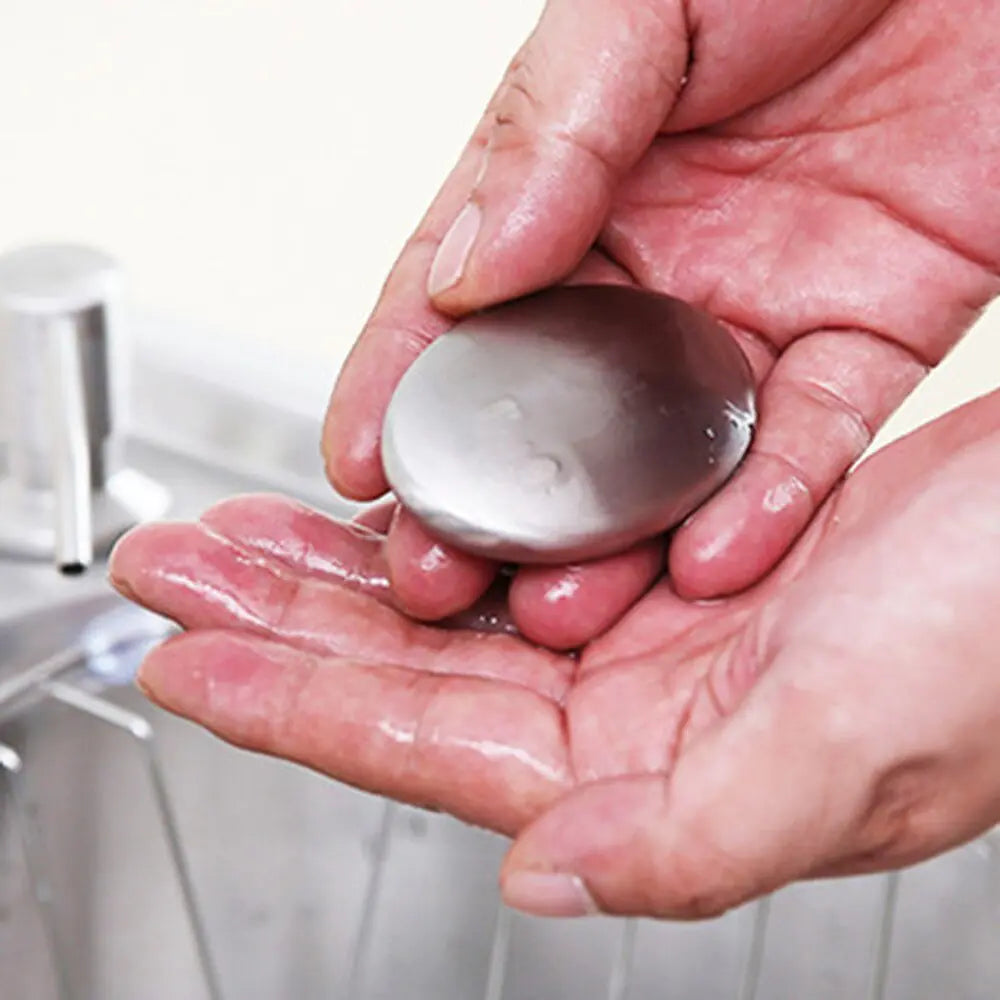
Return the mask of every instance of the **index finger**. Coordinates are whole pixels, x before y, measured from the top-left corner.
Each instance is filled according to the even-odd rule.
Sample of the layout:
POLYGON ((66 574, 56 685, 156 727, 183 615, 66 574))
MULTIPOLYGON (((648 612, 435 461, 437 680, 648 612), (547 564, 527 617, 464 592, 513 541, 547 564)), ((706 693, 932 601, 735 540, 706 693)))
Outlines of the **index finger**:
POLYGON ((560 796, 571 783, 561 710, 550 701, 518 685, 451 675, 432 675, 396 666, 337 656, 326 657, 237 631, 205 631, 178 636, 152 652, 143 664, 138 681, 147 695, 166 709, 198 723, 235 745, 300 763, 340 781, 413 804, 444 809, 463 820, 511 835, 560 796))
POLYGON ((377 303, 338 378, 328 408, 322 436, 323 451, 329 480, 342 495, 357 500, 372 500, 389 490, 381 465, 380 445, 382 420, 390 398, 402 375, 424 348, 453 325, 453 319, 434 309, 427 293, 427 279, 437 247, 472 189, 483 158, 492 120, 493 99, 458 162, 390 272, 377 303))

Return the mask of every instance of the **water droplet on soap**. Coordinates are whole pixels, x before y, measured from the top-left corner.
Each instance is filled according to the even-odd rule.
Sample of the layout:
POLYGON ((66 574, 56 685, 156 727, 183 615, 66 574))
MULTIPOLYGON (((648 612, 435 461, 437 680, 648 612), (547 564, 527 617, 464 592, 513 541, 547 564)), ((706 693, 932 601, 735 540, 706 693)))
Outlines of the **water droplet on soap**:
POLYGON ((725 403, 725 415, 731 427, 745 430, 751 427, 753 423, 752 415, 746 411, 740 409, 731 402, 725 403))
POLYGON ((523 482, 530 488, 539 489, 551 489, 556 483, 562 470, 562 463, 553 456, 545 455, 540 455, 532 458, 526 463, 522 471, 523 482))
POLYGON ((524 414, 521 406, 512 396, 504 396, 487 405, 483 411, 487 416, 500 419, 515 420, 522 418, 524 414))

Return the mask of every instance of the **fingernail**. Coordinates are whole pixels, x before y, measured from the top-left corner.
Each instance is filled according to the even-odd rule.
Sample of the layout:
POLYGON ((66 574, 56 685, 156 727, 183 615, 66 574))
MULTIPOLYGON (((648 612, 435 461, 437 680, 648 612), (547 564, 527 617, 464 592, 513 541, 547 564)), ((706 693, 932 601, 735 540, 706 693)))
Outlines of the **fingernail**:
POLYGON ((503 897, 506 904, 514 908, 537 916, 554 917, 580 917, 597 914, 599 909, 583 882, 577 875, 524 871, 516 871, 507 877, 503 885, 503 897))
POLYGON ((431 297, 438 295, 457 284, 461 279, 469 256, 481 225, 482 213, 478 205, 473 202, 467 202, 448 230, 438 249, 430 270, 428 281, 428 292, 431 297))

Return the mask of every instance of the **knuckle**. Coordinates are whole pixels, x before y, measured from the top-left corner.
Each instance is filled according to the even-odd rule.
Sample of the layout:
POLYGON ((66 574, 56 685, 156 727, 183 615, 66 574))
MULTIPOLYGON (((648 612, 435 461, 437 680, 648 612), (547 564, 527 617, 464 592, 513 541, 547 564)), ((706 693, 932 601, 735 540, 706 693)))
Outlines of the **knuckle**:
POLYGON ((859 825, 860 855, 888 863, 920 851, 929 834, 935 805, 935 781, 936 761, 928 756, 917 756, 882 769, 871 782, 859 825))
POLYGON ((551 61, 538 47, 530 45, 511 63, 492 110, 493 123, 489 146, 491 152, 515 152, 541 146, 557 148, 593 162, 601 174, 614 176, 620 167, 603 131, 588 127, 588 120, 584 118, 571 124, 572 117, 558 93, 551 93, 550 71, 546 69, 551 61))
POLYGON ((530 60, 522 54, 511 63, 492 111, 493 134, 491 138, 491 145, 494 149, 510 144, 522 144, 537 131, 543 102, 537 91, 537 80, 530 60))
MULTIPOLYGON (((692 920, 705 920, 720 916, 750 899, 757 891, 756 867, 720 841, 719 830, 714 824, 711 813, 701 812, 683 819, 678 815, 673 848, 665 855, 658 853, 654 841, 649 843, 649 870, 657 875, 649 880, 647 910, 664 918, 692 920)), ((671 780, 665 780, 661 786, 664 806, 669 810, 677 789, 671 790, 671 780)))
POLYGON ((664 918, 702 921, 719 917, 747 901, 751 894, 743 888, 746 876, 745 870, 723 852, 706 848, 707 853, 700 857, 696 864, 685 864, 682 859, 671 859, 671 873, 670 883, 660 900, 650 900, 650 911, 664 918))
POLYGON ((826 412, 831 430, 839 425, 854 454, 858 454, 870 444, 875 435, 875 427, 862 410, 853 400, 850 393, 830 382, 813 376, 793 383, 793 390, 807 406, 826 412))
POLYGON ((407 240, 404 246, 404 254, 419 254, 423 256, 432 257, 436 251, 444 234, 445 225, 439 224, 434 226, 427 224, 421 224, 407 240))
POLYGON ((303 580, 296 577, 286 577, 275 574, 273 584, 273 613, 270 625, 270 630, 279 635, 283 635, 290 631, 294 632, 298 610, 303 601, 305 584, 303 580))
POLYGON ((775 485, 765 493, 764 504, 770 512, 778 512, 789 506, 800 496, 804 496, 810 509, 816 509, 825 492, 814 483, 801 462, 794 457, 761 445, 751 450, 748 460, 765 470, 768 479, 774 480, 775 485))
POLYGON ((253 741, 267 751, 279 754, 288 754, 300 742, 303 730, 308 727, 313 705, 317 700, 313 697, 318 677, 317 664, 313 657, 303 654, 302 669, 287 674, 284 680, 284 686, 277 701, 278 709, 266 717, 267 735, 261 740, 253 741))

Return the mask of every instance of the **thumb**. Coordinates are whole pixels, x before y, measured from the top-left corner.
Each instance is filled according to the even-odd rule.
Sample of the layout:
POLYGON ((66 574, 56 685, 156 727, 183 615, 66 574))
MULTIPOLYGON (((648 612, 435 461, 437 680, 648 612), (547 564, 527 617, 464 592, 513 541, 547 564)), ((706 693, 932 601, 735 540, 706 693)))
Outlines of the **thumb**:
POLYGON ((441 242, 429 274, 428 291, 438 309, 461 314, 547 286, 574 270, 598 235, 608 213, 617 181, 645 152, 673 106, 682 85, 688 57, 687 31, 681 4, 637 4, 628 0, 608 0, 583 7, 573 0, 550 0, 536 29, 510 67, 498 97, 485 160, 470 195, 441 242))
POLYGON ((522 831, 506 858, 501 875, 502 892, 508 905, 540 915, 569 916, 598 912, 678 918, 700 918, 715 915, 829 865, 857 820, 856 787, 859 766, 845 766, 845 741, 833 732, 837 722, 822 723, 829 711, 801 711, 800 693, 758 699, 758 686, 733 716, 696 740, 682 756, 671 774, 632 775, 589 784, 566 796, 522 831))

